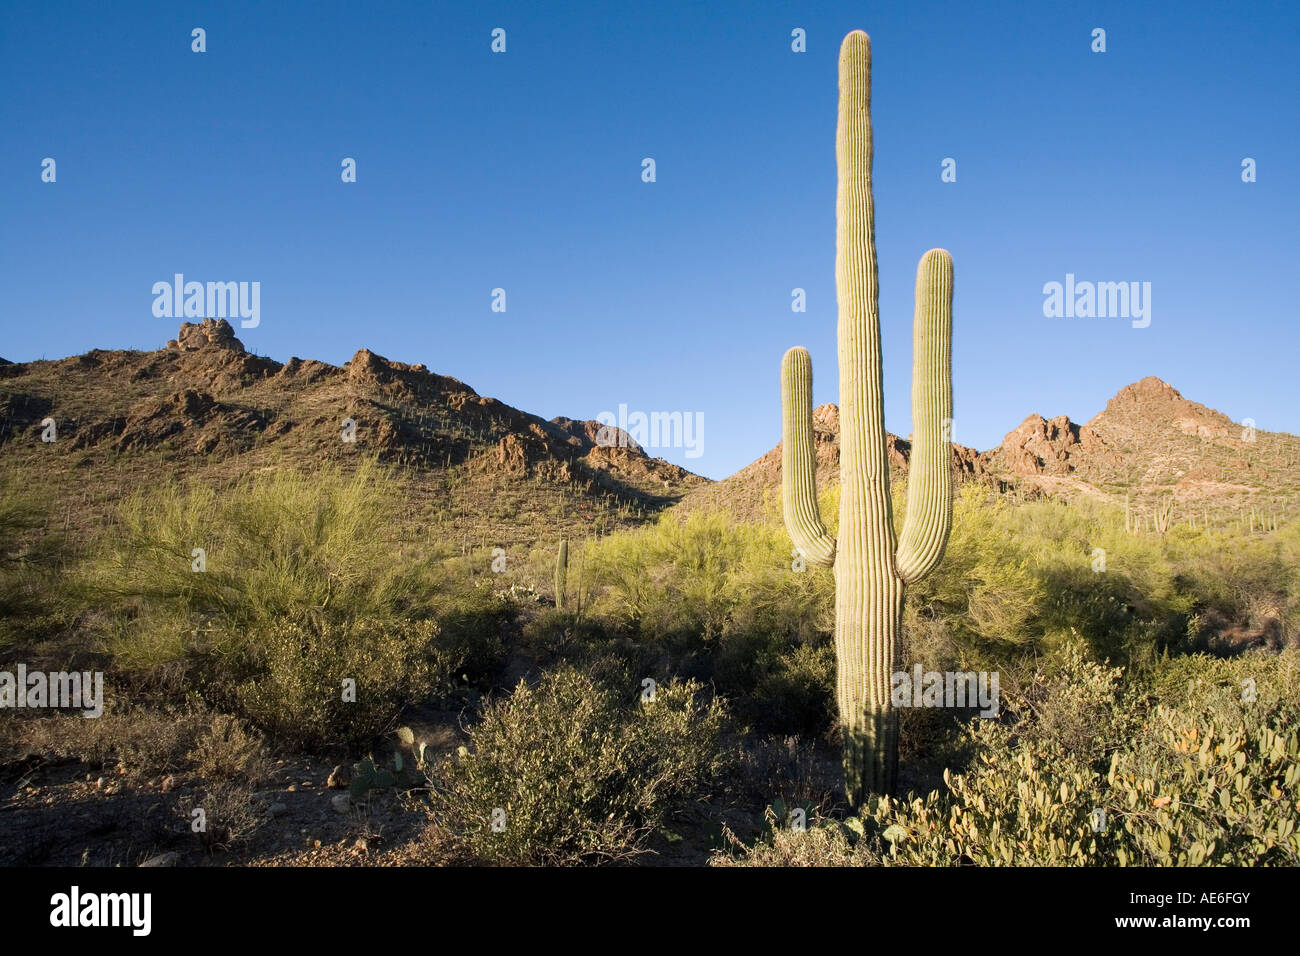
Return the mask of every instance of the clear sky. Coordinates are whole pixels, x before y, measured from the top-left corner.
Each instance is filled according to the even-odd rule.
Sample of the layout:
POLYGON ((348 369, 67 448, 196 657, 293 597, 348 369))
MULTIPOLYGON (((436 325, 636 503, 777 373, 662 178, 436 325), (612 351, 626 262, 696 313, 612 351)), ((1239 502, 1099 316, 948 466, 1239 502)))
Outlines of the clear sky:
POLYGON ((11 0, 0 7, 0 355, 15 362, 102 348, 155 349, 174 336, 180 319, 154 317, 152 285, 182 272, 188 280, 261 282, 260 326, 236 330, 249 349, 285 361, 293 354, 342 364, 360 347, 462 379, 480 392, 545 417, 589 418, 619 408, 704 414, 703 457, 663 448, 662 456, 720 479, 780 440, 779 358, 791 344, 812 350, 817 402, 838 400, 834 250, 836 54, 845 32, 860 27, 873 36, 876 206, 888 428, 910 432, 911 315, 915 262, 929 247, 945 246, 955 257, 955 441, 988 449, 1031 412, 1089 419, 1117 389, 1148 374, 1167 379, 1189 397, 1270 430, 1300 431, 1297 241, 1300 237, 1300 3, 1121 2, 633 3, 70 3, 11 0), (1151 283, 1151 320, 1045 317, 1044 285, 1075 280, 1151 283), (357 183, 341 182, 342 158, 356 159, 357 183), (191 52, 193 27, 206 29, 206 53, 191 52), (791 311, 793 288, 806 289, 807 312, 791 311), (41 182, 43 158, 56 159, 56 182, 41 182), (941 182, 943 159, 956 159, 956 182, 941 182), (492 312, 492 289, 506 289, 506 312, 492 312), (1106 53, 1091 52, 1095 27, 1106 29, 1106 53), (806 53, 791 51, 793 29, 806 30, 806 53), (1244 158, 1256 160, 1257 182, 1242 182, 1244 158), (506 53, 491 52, 496 27, 506 29, 506 53), (656 182, 642 182, 643 158, 655 159, 656 182))

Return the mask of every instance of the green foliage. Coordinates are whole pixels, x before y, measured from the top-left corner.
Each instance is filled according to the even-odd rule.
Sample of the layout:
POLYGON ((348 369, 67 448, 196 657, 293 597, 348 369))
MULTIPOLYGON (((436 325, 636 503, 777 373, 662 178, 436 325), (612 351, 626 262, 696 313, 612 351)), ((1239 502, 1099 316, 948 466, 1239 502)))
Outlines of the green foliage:
POLYGON ((479 693, 491 690, 507 660, 508 652, 504 636, 505 629, 514 612, 511 602, 486 586, 486 582, 477 582, 472 586, 455 588, 442 581, 436 615, 439 636, 436 646, 435 674, 443 681, 432 689, 443 694, 465 691, 479 693))
POLYGON ((414 602, 417 569, 394 560, 393 545, 388 536, 399 486, 393 476, 369 461, 348 475, 333 465, 312 471, 278 470, 256 474, 223 491, 195 482, 185 487, 171 484, 138 493, 122 502, 118 525, 106 532, 94 550, 98 557, 88 572, 101 597, 171 607, 240 624, 263 623, 314 612, 329 617, 388 617, 423 610, 414 602), (203 571, 196 570, 195 549, 203 549, 203 571))
POLYGON ((469 744, 430 773, 432 824, 448 834, 469 858, 504 864, 550 865, 625 860, 644 852, 643 841, 681 802, 698 799, 726 766, 718 742, 725 714, 719 701, 702 702, 698 684, 672 682, 659 687, 654 701, 641 702, 639 685, 623 674, 620 681, 605 683, 573 668, 549 672, 533 688, 521 682, 511 696, 490 706, 469 732, 469 744))
POLYGON ((384 730, 407 702, 423 696, 454 673, 456 658, 448 659, 438 645, 436 624, 429 621, 398 623, 360 620, 341 623, 285 621, 260 632, 252 674, 235 688, 235 703, 250 719, 281 741, 308 749, 330 745, 362 745, 384 730), (355 701, 344 699, 344 680, 355 681, 355 701))
MULTIPOLYGON (((1151 669, 1162 655, 1199 648, 1206 614, 1251 621, 1278 628, 1280 643, 1300 636, 1300 525, 1286 527, 1268 538, 1230 537, 1175 525, 1164 538, 1127 535, 1118 510, 1084 500, 1066 504, 1046 499, 1013 505, 975 484, 962 487, 944 560, 929 577, 907 588, 905 660, 938 669, 1011 669, 1016 660, 1039 658, 1067 641, 1083 639, 1093 656, 1151 669), (1105 572, 1093 571, 1094 551, 1105 550, 1105 572)), ((812 735, 833 692, 833 671, 827 658, 833 624, 834 587, 830 573, 813 567, 793 572, 788 538, 775 526, 735 524, 724 512, 692 512, 688 517, 665 515, 649 526, 587 543, 586 556, 592 601, 581 628, 543 615, 533 631, 548 630, 547 645, 578 661, 577 644, 602 654, 615 649, 641 666, 646 662, 711 682, 732 702, 736 715, 757 730, 812 735)), ((939 726, 948 715, 901 714, 902 747, 919 745, 920 723, 931 745, 948 732, 939 726)), ((834 489, 825 494, 822 509, 834 514, 834 489)))
POLYGON ((0 656, 12 647, 33 644, 65 627, 71 618, 67 605, 64 568, 67 558, 60 548, 67 543, 43 531, 49 520, 51 500, 45 489, 7 473, 0 477, 0 656))
POLYGON ((246 717, 280 743, 315 749, 341 744, 361 744, 384 729, 405 704, 434 697, 464 700, 491 688, 507 656, 503 632, 512 612, 511 603, 493 592, 490 580, 459 577, 449 561, 410 560, 393 536, 400 497, 396 478, 371 460, 348 472, 332 465, 313 472, 282 470, 257 474, 221 492, 197 482, 141 492, 121 504, 118 526, 101 534, 76 575, 115 671, 142 687, 198 687, 208 701, 246 717), (343 680, 356 681, 357 701, 342 700, 343 680))
POLYGON ((564 610, 567 581, 568 549, 567 539, 562 539, 558 551, 554 578, 555 604, 557 610, 564 610))
POLYGON ((1126 535, 1117 509, 1087 501, 1040 500, 1012 506, 973 483, 963 487, 956 504, 954 526, 942 566, 909 592, 910 606, 941 622, 951 643, 963 653, 1003 659, 1017 649, 1039 653, 1072 637, 1083 638, 1096 655, 1150 667, 1162 653, 1192 650, 1202 645, 1198 624, 1207 615, 1254 623, 1256 630, 1276 629, 1276 645, 1300 637, 1299 529, 1292 525, 1265 539, 1173 526, 1164 538, 1126 535), (1105 571, 1093 570, 1098 550, 1105 553, 1105 571))
POLYGON ((653 666, 714 683, 720 693, 732 701, 738 718, 758 729, 779 733, 823 734, 833 714, 833 655, 830 649, 833 585, 830 575, 815 568, 794 572, 789 541, 778 527, 737 524, 722 512, 695 512, 686 517, 668 515, 638 531, 618 534, 589 543, 585 558, 593 596, 582 626, 568 629, 571 637, 590 643, 598 654, 617 650, 639 667, 653 666), (610 632, 629 636, 624 646, 602 635, 610 632))
POLYGON ((1003 695, 1010 720, 977 722, 971 732, 978 756, 968 772, 945 774, 945 789, 924 796, 870 801, 861 816, 842 823, 821 819, 810 831, 814 837, 778 831, 767 841, 726 861, 753 865, 818 864, 901 865, 1105 865, 1109 866, 1290 865, 1300 864, 1300 733, 1296 730, 1300 695, 1300 653, 1256 654, 1232 662, 1190 657, 1169 665, 1150 682, 1121 682, 1120 672, 1086 660, 1078 646, 1065 647, 1052 670, 1026 682, 1024 691, 1003 695), (1245 673, 1255 683, 1248 694, 1238 679, 1245 673))
POLYGON ((834 685, 836 667, 833 650, 828 643, 800 644, 776 652, 769 646, 762 649, 756 661, 752 698, 746 702, 745 710, 758 730, 781 734, 791 732, 814 739, 828 731, 834 720, 834 701, 829 689, 834 685))
POLYGON ((789 542, 777 528, 738 524, 723 512, 695 512, 683 518, 668 513, 643 529, 608 536, 588 544, 586 560, 593 583, 593 611, 641 636, 664 641, 696 636, 704 642, 712 641, 739 623, 763 624, 778 618, 782 625, 806 610, 805 628, 810 630, 815 595, 833 595, 827 575, 792 573, 789 542))

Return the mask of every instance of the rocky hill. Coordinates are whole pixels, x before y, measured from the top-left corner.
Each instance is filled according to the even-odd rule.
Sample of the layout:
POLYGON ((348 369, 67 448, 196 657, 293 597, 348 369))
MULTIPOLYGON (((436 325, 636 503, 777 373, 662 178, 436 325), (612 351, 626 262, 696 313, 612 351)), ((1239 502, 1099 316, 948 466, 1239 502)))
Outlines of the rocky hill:
MULTIPOLYGON (((699 509, 725 508, 745 520, 780 520, 781 448, 780 444, 758 459, 724 480, 695 488, 675 509, 683 512, 699 509)), ((816 447, 818 484, 823 487, 837 483, 839 478, 839 409, 834 403, 827 403, 814 409, 813 422, 816 447)), ((953 466, 962 480, 988 480, 985 460, 975 450, 953 444, 953 466)), ((891 477, 898 478, 905 476, 911 447, 910 441, 887 432, 886 438, 891 477)))
MULTIPOLYGON (((1173 386, 1150 376, 1121 389, 1086 425, 1062 415, 1048 419, 1034 413, 1006 435, 1000 445, 983 453, 954 444, 953 461, 959 481, 976 481, 1019 496, 1083 496, 1119 502, 1126 494, 1140 511, 1158 498, 1171 496, 1187 515, 1254 508, 1289 513, 1300 508, 1300 437, 1245 427, 1217 411, 1184 398, 1173 386)), ((728 506, 740 517, 757 520, 780 520, 781 449, 780 445, 724 481, 694 489, 677 508, 686 511, 702 507, 728 506)), ((814 411, 819 485, 826 486, 839 480, 838 407, 827 403, 814 411)), ((888 435, 891 477, 905 478, 910 442, 888 435)))
MULTIPOLYGON (((744 520, 780 521, 780 445, 726 480, 715 483, 646 453, 631 440, 607 448, 596 421, 556 418, 549 421, 481 395, 462 381, 360 350, 343 366, 294 357, 283 363, 248 352, 225 320, 184 323, 175 339, 153 352, 96 350, 63 360, 14 363, 0 359, 0 474, 41 485, 62 503, 65 528, 91 522, 109 512, 124 492, 176 476, 228 482, 262 469, 353 461, 372 454, 397 467, 409 484, 408 510, 417 528, 422 514, 451 520, 469 543, 605 531, 637 522, 664 509, 725 508, 744 520)), ((1253 508, 1289 513, 1300 505, 1300 437, 1252 429, 1187 398, 1161 379, 1147 377, 1123 388, 1087 423, 1032 414, 988 452, 954 445, 953 462, 958 478, 1022 496, 1084 496, 1118 502, 1128 496, 1139 511, 1171 495, 1185 513, 1253 508)), ((819 483, 826 486, 839 480, 839 409, 827 403, 814 411, 819 483)), ((888 456, 893 477, 905 478, 911 442, 889 434, 888 456)))
POLYGON ((360 349, 343 367, 295 357, 284 363, 248 353, 225 320, 183 324, 176 338, 154 352, 96 350, 63 360, 0 364, 0 469, 48 486, 69 504, 66 520, 74 523, 109 509, 123 491, 172 476, 198 475, 220 481, 283 465, 306 467, 373 454, 402 470, 411 482, 412 508, 430 504, 464 518, 467 536, 484 538, 505 528, 535 528, 538 534, 564 528, 613 528, 659 510, 708 480, 648 454, 628 439, 624 448, 597 441, 598 422, 559 418, 548 421, 479 394, 463 382, 360 349))
POLYGON ((1139 497, 1171 493, 1177 502, 1193 507, 1251 506, 1288 508, 1296 503, 1300 482, 1300 438, 1287 434, 1262 431, 1183 397, 1171 384, 1149 376, 1120 390, 1097 415, 1081 426, 1062 416, 1047 420, 1033 414, 1006 436, 1000 446, 983 455, 990 472, 1023 487, 1050 493, 1130 494, 1139 497))

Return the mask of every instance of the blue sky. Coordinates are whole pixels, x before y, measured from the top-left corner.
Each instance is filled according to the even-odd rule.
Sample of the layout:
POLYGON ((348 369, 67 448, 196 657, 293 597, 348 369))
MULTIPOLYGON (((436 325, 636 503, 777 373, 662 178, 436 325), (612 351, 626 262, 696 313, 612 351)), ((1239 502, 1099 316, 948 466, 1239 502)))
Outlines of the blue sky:
POLYGON ((1087 420, 1124 384, 1156 374, 1192 398, 1270 430, 1300 431, 1295 249, 1300 232, 1298 5, 1294 3, 354 3, 19 3, 0 6, 0 285, 0 355, 15 362, 100 348, 160 348, 180 321, 153 316, 152 284, 183 272, 189 280, 261 282, 261 325, 238 332, 248 348, 283 361, 293 355, 343 363, 360 347, 462 379, 482 393, 543 416, 591 417, 616 408, 704 413, 704 456, 663 448, 662 456, 717 479, 743 466, 780 440, 779 361, 797 343, 813 352, 816 402, 836 401, 834 243, 836 52, 845 32, 860 27, 873 35, 876 206, 888 428, 910 432, 911 313, 915 263, 928 247, 947 247, 955 257, 954 440, 987 449, 1031 412, 1087 420), (1136 330, 1126 318, 1045 318, 1043 283, 1077 280, 1151 282, 1151 325, 1136 330), (357 159, 357 183, 340 182, 342 158, 357 159), (191 52, 191 28, 207 30, 207 53, 191 52), (957 182, 941 183, 941 160, 957 160, 957 182), (57 182, 41 182, 42 158, 57 160, 57 182), (807 290, 807 312, 791 312, 792 288, 807 290), (506 29, 506 53, 490 52, 493 28, 506 29), (1241 182, 1242 158, 1257 161, 1257 182, 1241 182), (793 28, 806 30, 807 53, 791 52, 793 28), (505 288, 507 312, 491 312, 492 289, 505 288), (642 158, 655 158, 657 182, 641 181, 642 158), (1106 29, 1107 52, 1090 51, 1095 26, 1106 29))

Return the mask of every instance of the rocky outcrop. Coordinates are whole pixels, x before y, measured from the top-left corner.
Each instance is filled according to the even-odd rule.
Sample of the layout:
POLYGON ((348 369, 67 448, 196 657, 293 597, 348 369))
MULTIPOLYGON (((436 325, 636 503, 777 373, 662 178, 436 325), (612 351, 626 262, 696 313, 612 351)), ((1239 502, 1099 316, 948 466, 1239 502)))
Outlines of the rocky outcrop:
POLYGON ((1032 413, 1014 430, 1006 435, 1001 446, 1005 466, 1011 473, 1026 475, 1044 474, 1063 475, 1072 471, 1071 453, 1082 446, 1083 428, 1063 415, 1049 420, 1032 413))
POLYGON ((168 342, 164 348, 185 352, 212 349, 220 349, 234 351, 242 354, 246 352, 241 341, 235 337, 233 329, 225 319, 204 318, 201 323, 182 323, 176 339, 168 342))

